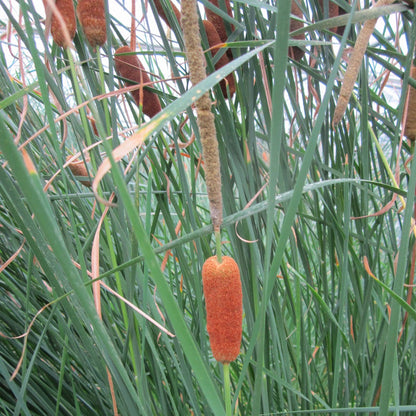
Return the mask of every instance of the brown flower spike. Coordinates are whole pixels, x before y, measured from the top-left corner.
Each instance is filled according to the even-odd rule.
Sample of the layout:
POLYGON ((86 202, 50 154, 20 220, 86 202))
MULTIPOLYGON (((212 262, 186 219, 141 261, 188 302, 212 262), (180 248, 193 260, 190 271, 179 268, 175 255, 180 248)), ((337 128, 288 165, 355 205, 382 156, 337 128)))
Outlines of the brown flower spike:
MULTIPOLYGON (((226 29, 223 18, 205 6, 205 11, 208 19, 214 26, 222 42, 226 42, 228 37, 227 34, 226 29)), ((230 17, 233 17, 232 9, 229 0, 224 1, 226 7, 227 13, 230 17)), ((221 9, 221 6, 219 0, 209 0, 210 3, 221 9)), ((231 30, 234 31, 234 27, 235 26, 231 25, 231 30)))
MULTIPOLYGON (((214 115, 211 110, 211 100, 208 91, 195 101, 197 113, 197 121, 201 140, 205 174, 210 210, 211 218, 215 232, 219 231, 223 220, 223 208, 221 188, 221 179, 219 153, 216 132, 214 115)), ((188 61, 191 81, 194 86, 206 78, 205 67, 205 61, 201 44, 201 36, 200 38, 196 0, 181 0, 181 7, 182 13, 181 24, 183 29, 186 52, 188 61)))
MULTIPOLYGON (((68 166, 74 176, 75 176, 80 178, 85 176, 86 180, 83 180, 79 179, 81 183, 82 184, 87 187, 91 187, 91 183, 85 163, 81 160, 80 159, 76 159, 74 160, 68 164, 68 166)), ((73 156, 69 155, 66 160, 70 160, 73 156)))
MULTIPOLYGON (((347 69, 344 76, 335 110, 334 111, 332 123, 334 127, 341 121, 348 106, 361 66, 361 64, 367 48, 369 40, 373 32, 378 19, 376 18, 365 21, 355 43, 353 51, 349 58, 347 69)), ((371 8, 385 6, 392 3, 395 0, 378 0, 376 4, 371 8)))
MULTIPOLYGON (((202 24, 203 23, 207 37, 208 42, 211 49, 212 57, 219 51, 220 47, 214 48, 214 46, 222 44, 221 40, 213 24, 207 20, 203 20, 202 24)), ((231 73, 225 78, 227 81, 229 86, 230 96, 233 96, 235 92, 235 83, 233 73, 231 73)), ((227 55, 224 53, 215 65, 215 69, 219 69, 231 61, 227 55)), ((221 80, 220 84, 224 98, 228 98, 226 84, 226 80, 221 80)))
MULTIPOLYGON (((122 77, 132 81, 130 82, 126 81, 126 85, 144 84, 151 87, 153 86, 148 74, 145 70, 137 55, 132 54, 128 55, 122 55, 124 54, 134 52, 127 46, 123 46, 116 50, 114 60, 117 73, 122 77)), ((143 113, 150 117, 152 117, 162 110, 158 95, 144 88, 139 88, 131 92, 131 93, 138 107, 142 101, 143 109, 143 113)))
POLYGON ((77 14, 80 24, 91 47, 102 46, 107 40, 105 9, 104 0, 79 0, 77 7, 77 14))
MULTIPOLYGON (((416 138, 416 90, 413 86, 409 86, 409 95, 407 101, 407 112, 405 124, 404 129, 404 135, 410 140, 414 141, 416 138)), ((414 79, 416 79, 416 66, 412 65, 411 70, 410 76, 414 79)))
MULTIPOLYGON (((163 19, 168 26, 171 27, 170 23, 167 17, 164 9, 160 0, 154 0, 154 3, 158 13, 159 17, 163 19)), ((172 9, 179 23, 180 23, 181 19, 181 14, 178 8, 171 2, 169 2, 172 9)))
POLYGON ((210 344, 213 355, 216 360, 223 363, 228 363, 235 360, 239 354, 242 335, 242 319, 243 315, 242 298, 242 288, 239 269, 237 263, 230 257, 226 256, 222 257, 222 262, 218 263, 217 256, 212 256, 205 261, 202 270, 203 288, 205 299, 207 318, 207 329, 209 336, 210 344))
MULTIPOLYGON (((328 4, 328 16, 324 16, 324 17, 331 18, 336 17, 338 16, 346 13, 344 9, 340 8, 337 4, 330 0, 328 4)), ((330 31, 339 35, 342 36, 344 32, 345 28, 345 26, 338 26, 340 27, 336 27, 330 28, 330 31)), ((319 0, 319 4, 322 12, 322 15, 324 15, 324 0, 319 0)))
MULTIPOLYGON (((301 48, 297 46, 290 46, 289 49, 289 57, 295 60, 298 61, 304 56, 305 51, 301 48)), ((291 7, 291 14, 295 15, 297 18, 302 19, 303 17, 303 13, 297 3, 297 0, 292 0, 291 7)), ((302 21, 291 17, 290 24, 290 32, 303 28, 304 25, 302 21)), ((305 34, 294 35, 294 39, 301 40, 305 40, 305 34)))
MULTIPOLYGON (((57 13, 53 12, 51 22, 51 33, 53 38, 57 45, 61 47, 69 47, 73 38, 74 38, 76 31, 76 22, 75 11, 74 7, 73 0, 56 0, 55 5, 57 9, 61 15, 66 26, 62 27, 62 21, 58 18, 57 13)), ((48 2, 44 1, 46 8, 48 2)))

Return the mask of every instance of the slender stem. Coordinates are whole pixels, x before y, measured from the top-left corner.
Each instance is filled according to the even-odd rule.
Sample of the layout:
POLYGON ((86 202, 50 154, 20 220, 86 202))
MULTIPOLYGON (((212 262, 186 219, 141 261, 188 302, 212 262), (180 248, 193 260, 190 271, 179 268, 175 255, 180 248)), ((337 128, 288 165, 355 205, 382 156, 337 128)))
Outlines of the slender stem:
MULTIPOLYGON (((100 49, 101 48, 97 47, 96 56, 99 70, 99 74, 100 82, 102 90, 102 94, 106 94, 105 83, 105 76, 100 53, 100 49)), ((111 135, 111 121, 109 109, 110 107, 107 98, 103 98, 103 107, 105 115, 106 123, 106 131, 107 135, 111 135)))
POLYGON ((222 263, 222 259, 221 244, 221 233, 220 229, 216 229, 218 230, 215 230, 216 250, 217 259, 218 263, 222 263))
POLYGON ((230 381, 230 364, 228 363, 223 363, 223 367, 224 389, 224 397, 226 412, 226 416, 230 416, 232 415, 231 402, 230 381))
MULTIPOLYGON (((73 77, 74 90, 76 101, 79 104, 83 103, 84 101, 81 90, 79 84, 76 67, 75 66, 74 59, 72 55, 71 50, 67 49, 66 51, 66 55, 69 61, 71 73, 72 79, 73 77)), ((79 112, 80 116, 85 135, 87 146, 91 146, 92 142, 90 131, 88 127, 88 121, 84 107, 80 107, 79 112)), ((94 160, 91 160, 91 163, 94 164, 94 160)), ((93 166, 94 170, 97 166, 93 166)))

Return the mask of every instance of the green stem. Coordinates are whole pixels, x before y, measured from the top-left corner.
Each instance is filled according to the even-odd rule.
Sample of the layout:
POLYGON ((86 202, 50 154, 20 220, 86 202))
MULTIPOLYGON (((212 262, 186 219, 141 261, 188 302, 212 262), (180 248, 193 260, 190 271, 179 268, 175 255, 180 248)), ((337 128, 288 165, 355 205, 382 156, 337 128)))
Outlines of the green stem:
MULTIPOLYGON (((73 80, 74 91, 77 104, 80 104, 84 102, 83 96, 80 88, 76 69, 74 59, 70 50, 66 49, 67 57, 69 61, 71 73, 73 80)), ((92 142, 92 138, 91 138, 88 120, 86 115, 85 108, 81 107, 79 111, 83 128, 84 129, 87 146, 91 146, 92 142)), ((91 162, 95 171, 96 168, 94 163, 95 161, 91 158, 91 162)))
POLYGON ((226 413, 226 416, 230 416, 232 415, 231 402, 230 381, 230 364, 228 363, 223 363, 223 367, 224 387, 224 397, 226 413))
MULTIPOLYGON (((102 94, 106 94, 105 83, 105 78, 101 57, 100 52, 100 48, 97 47, 97 60, 99 71, 100 82, 102 89, 102 94)), ((109 106, 108 99, 104 97, 103 102, 103 108, 105 113, 106 125, 106 134, 109 135, 111 134, 111 119, 109 110, 109 106)))
POLYGON ((218 263, 222 263, 222 259, 221 244, 221 233, 220 229, 219 229, 215 231, 216 248, 216 252, 217 258, 218 263))

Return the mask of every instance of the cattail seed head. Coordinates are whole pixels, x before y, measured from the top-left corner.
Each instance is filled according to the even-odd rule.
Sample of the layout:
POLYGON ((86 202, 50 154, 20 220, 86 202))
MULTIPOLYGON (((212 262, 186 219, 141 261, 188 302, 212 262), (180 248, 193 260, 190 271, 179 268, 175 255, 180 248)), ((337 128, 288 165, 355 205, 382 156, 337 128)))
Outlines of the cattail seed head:
MULTIPOLYGON (((168 26, 171 27, 170 23, 167 17, 164 9, 160 0, 154 0, 154 4, 157 10, 159 17, 163 19, 168 26)), ((179 23, 180 23, 181 19, 181 14, 178 8, 170 1, 170 5, 179 23)))
MULTIPOLYGON (((289 55, 293 60, 299 61, 304 55, 305 51, 301 48, 297 46, 290 46, 289 49, 289 55)), ((304 18, 303 17, 303 13, 297 3, 297 0, 292 0, 291 9, 291 13, 300 19, 304 18)), ((303 22, 297 19, 291 18, 290 21, 290 32, 303 28, 304 24, 303 22)), ((301 40, 305 40, 305 34, 303 33, 292 37, 295 39, 301 40)))
MULTIPOLYGON (((85 164, 83 160, 77 159, 73 159, 68 165, 69 168, 74 176, 79 177, 84 177, 89 178, 88 170, 87 169, 85 164)), ((91 187, 91 183, 90 179, 82 180, 80 178, 80 183, 87 187, 91 187)), ((70 160, 73 156, 69 155, 66 160, 70 160)))
MULTIPOLYGON (((134 52, 127 46, 123 46, 116 50, 114 58, 116 72, 122 77, 132 81, 130 82, 126 81, 126 85, 142 84, 146 84, 151 87, 154 85, 151 82, 148 74, 145 70, 137 55, 122 55, 124 54, 134 52)), ((162 110, 158 95, 144 88, 140 88, 131 92, 131 93, 137 105, 140 106, 140 102, 142 101, 143 111, 147 116, 152 117, 162 110)))
MULTIPOLYGON (((413 141, 416 140, 416 90, 413 86, 409 86, 409 94, 407 102, 407 112, 404 130, 404 134, 408 139, 413 141)), ((413 79, 416 79, 416 66, 412 65, 410 74, 413 79)))
MULTIPOLYGON (((62 17, 65 24, 65 27, 62 26, 61 21, 58 17, 56 12, 53 12, 51 22, 51 33, 55 43, 62 47, 70 47, 70 42, 74 38, 76 31, 76 22, 75 11, 74 7, 73 0, 56 0, 55 5, 57 9, 60 13, 62 17)), ((45 6, 47 4, 45 1, 45 6)))
MULTIPOLYGON (((222 43, 221 39, 214 26, 211 22, 207 20, 203 20, 202 24, 203 23, 207 37, 208 42, 211 49, 212 57, 218 52, 220 48, 214 48, 214 46, 222 43)), ((226 82, 228 82, 229 89, 231 97, 235 92, 235 83, 233 74, 231 72, 226 78, 227 81, 223 80, 219 83, 223 94, 226 99, 227 97, 227 91, 226 82)), ((224 53, 215 65, 215 69, 219 69, 231 61, 227 55, 224 53)))
POLYGON ((203 288, 205 299, 207 318, 207 329, 209 336, 210 344, 213 355, 216 360, 223 363, 227 363, 235 360, 239 354, 242 335, 242 318, 243 314, 242 301, 242 288, 239 269, 237 264, 231 257, 225 256, 222 257, 222 262, 218 263, 217 256, 212 256, 205 261, 202 270, 203 288))
MULTIPOLYGON (((226 42, 228 37, 227 34, 226 29, 223 18, 207 7, 205 7, 205 11, 208 19, 214 26, 222 42, 226 42)), ((231 17, 233 17, 232 9, 229 0, 224 1, 226 8, 227 14, 231 17)), ((210 3, 221 9, 221 6, 219 0, 209 0, 210 3)), ((231 30, 234 31, 234 27, 235 26, 231 25, 231 30)))
POLYGON ((97 46, 101 46, 105 43, 107 38, 105 10, 104 0, 79 0, 77 7, 77 15, 81 26, 88 41, 93 49, 97 46))
MULTIPOLYGON (((330 0, 328 4, 328 15, 327 17, 331 18, 336 17, 340 15, 345 14, 345 11, 337 5, 337 4, 330 0)), ((345 26, 338 26, 340 27, 336 27, 330 28, 330 31, 339 35, 342 36, 345 29, 345 26)), ((319 4, 323 15, 324 12, 324 0, 319 0, 319 4)))

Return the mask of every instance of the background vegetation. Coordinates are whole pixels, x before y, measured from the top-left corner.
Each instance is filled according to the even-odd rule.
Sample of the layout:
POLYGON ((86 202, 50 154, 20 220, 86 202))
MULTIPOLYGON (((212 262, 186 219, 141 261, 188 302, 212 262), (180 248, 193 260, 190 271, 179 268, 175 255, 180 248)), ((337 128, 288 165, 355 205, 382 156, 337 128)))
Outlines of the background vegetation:
MULTIPOLYGON (((326 20, 316 0, 301 1, 306 41, 296 39, 289 26, 290 2, 233 1, 235 31, 229 38, 235 59, 218 73, 222 76, 234 70, 238 87, 233 99, 224 100, 215 73, 191 92, 180 27, 167 28, 154 13, 154 2, 137 2, 134 17, 138 56, 151 73, 164 110, 148 126, 129 94, 116 94, 120 86, 112 58, 115 48, 130 42, 132 10, 130 2, 108 0, 107 44, 94 52, 79 29, 70 50, 60 49, 45 33, 43 4, 31 1, 1 2, 0 81, 0 317, 0 414, 5 415, 110 415, 115 401, 119 415, 223 415, 221 366, 212 358, 208 343, 200 272, 204 260, 215 251, 207 203, 199 137, 191 104, 197 95, 211 89, 222 168, 224 206, 223 253, 233 256, 240 266, 244 300, 243 338, 240 357, 231 364, 233 407, 238 415, 320 414, 415 414, 416 408, 416 313, 412 296, 416 255, 414 213, 416 165, 412 159, 413 144, 403 139, 400 128, 408 85, 416 83, 408 76, 416 37, 413 10, 401 3, 365 14, 371 3, 336 1, 349 11, 341 19, 347 26, 343 36, 332 34, 333 21, 326 20), (362 20, 376 15, 382 14, 370 42, 347 112, 339 125, 332 127, 332 116, 348 58, 362 20), (107 210, 65 165, 69 154, 86 160, 91 177, 111 151, 125 141, 144 142, 116 162, 100 183, 99 192, 106 200, 114 190, 117 204, 107 210), (92 293, 93 276, 106 284, 100 290, 102 320, 97 313, 92 293), (287 58, 287 45, 299 45, 307 51, 299 62, 287 58), (148 314, 175 336, 170 336, 140 314, 133 306, 148 314)), ((212 72, 213 62, 207 53, 207 67, 212 72)))

